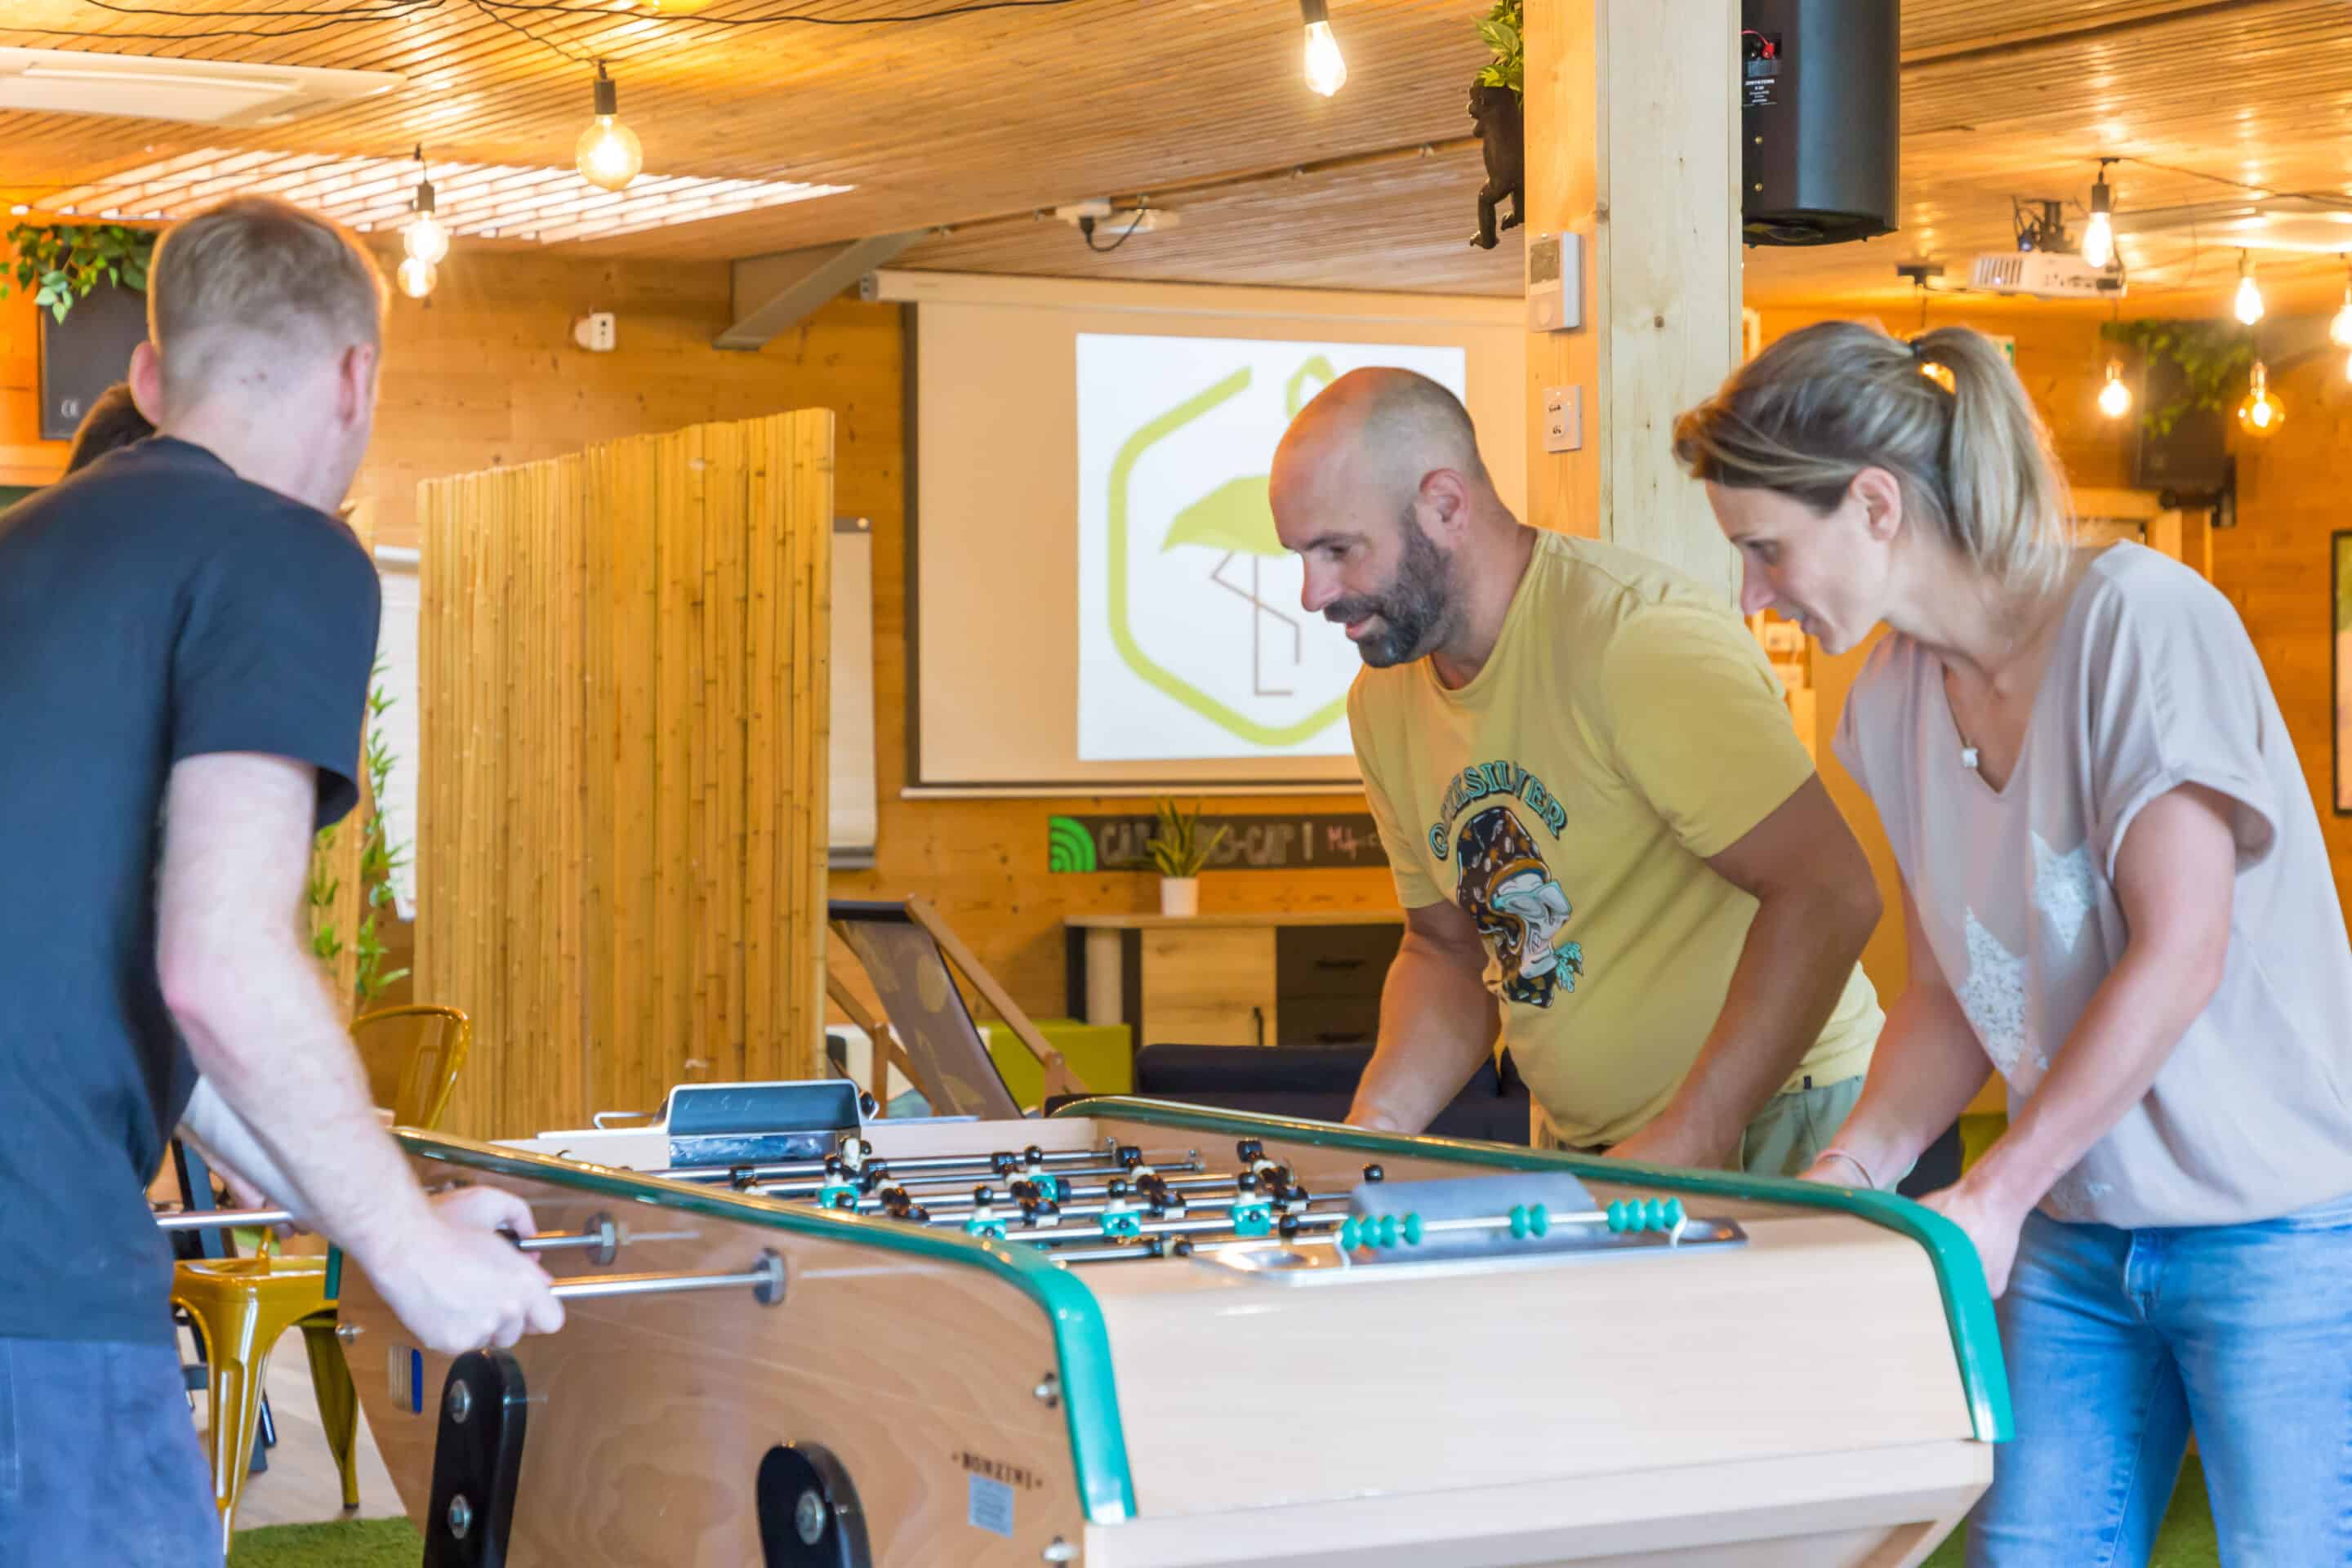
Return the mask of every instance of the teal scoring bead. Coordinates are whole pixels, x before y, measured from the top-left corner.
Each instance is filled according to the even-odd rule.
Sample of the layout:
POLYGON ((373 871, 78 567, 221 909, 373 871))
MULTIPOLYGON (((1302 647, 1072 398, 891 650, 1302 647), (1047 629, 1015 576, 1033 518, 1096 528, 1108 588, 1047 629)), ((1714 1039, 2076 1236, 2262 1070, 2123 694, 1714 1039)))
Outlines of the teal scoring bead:
POLYGON ((1528 1228, 1531 1235, 1539 1237, 1546 1236, 1549 1228, 1548 1210, 1545 1205, 1538 1203, 1530 1206, 1528 1212, 1528 1228))
POLYGON ((1359 1219, 1352 1215, 1344 1220, 1339 1234, 1340 1246, 1345 1250, 1353 1250, 1361 1244, 1360 1226, 1359 1219))
POLYGON ((1685 1212, 1679 1198, 1667 1200, 1665 1215, 1666 1226, 1670 1230, 1682 1225, 1685 1218, 1685 1212))
POLYGON ((1608 1227, 1613 1233, 1622 1233, 1628 1228, 1628 1204, 1621 1200, 1609 1204, 1606 1213, 1608 1227))
POLYGON ((1510 1233, 1515 1239, 1524 1239, 1528 1234, 1528 1214, 1526 1205, 1516 1205, 1509 1212, 1508 1219, 1510 1233))
POLYGON ((1409 1212, 1403 1218, 1402 1232, 1405 1245, 1417 1247, 1421 1244, 1424 1234, 1423 1217, 1416 1212, 1409 1212))
POLYGON ((1393 1247, 1398 1242, 1398 1220, 1394 1215, 1383 1215, 1379 1219, 1379 1244, 1385 1247, 1393 1247))

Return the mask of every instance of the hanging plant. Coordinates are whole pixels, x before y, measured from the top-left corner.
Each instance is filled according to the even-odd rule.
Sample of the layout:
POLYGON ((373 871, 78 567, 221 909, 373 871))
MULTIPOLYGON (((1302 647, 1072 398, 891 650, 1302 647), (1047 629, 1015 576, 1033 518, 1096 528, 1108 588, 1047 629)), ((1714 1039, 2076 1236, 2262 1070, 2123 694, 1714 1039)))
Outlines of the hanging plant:
MULTIPOLYGON (((119 225, 19 225, 10 230, 5 237, 15 255, 14 277, 16 286, 33 295, 37 308, 47 309, 61 322, 75 304, 103 282, 142 291, 158 232, 119 225)), ((0 278, 0 299, 8 296, 8 283, 0 278)))
POLYGON ((2146 360, 2167 360, 2179 371, 2175 397, 2159 407, 2150 400, 2140 415, 2144 432, 2157 439, 2168 436, 2180 417, 2197 409, 2223 410, 2233 404, 2255 358, 2251 335, 2235 323, 2192 320, 2138 320, 2102 323, 2101 337, 2131 348, 2146 360))
MULTIPOLYGON (((383 912, 394 901, 393 873, 408 863, 408 845, 391 840, 383 807, 396 758, 380 734, 379 721, 395 700, 380 682, 386 668, 380 660, 372 672, 374 680, 367 698, 367 721, 362 739, 362 760, 368 785, 364 809, 357 815, 360 851, 358 869, 361 906, 352 947, 354 954, 353 999, 355 1010, 364 1012, 393 984, 411 973, 407 969, 383 970, 387 952, 380 928, 383 912)), ((331 972, 348 945, 331 918, 341 884, 329 872, 340 827, 331 826, 315 835, 312 868, 305 895, 310 912, 310 952, 331 972)))
POLYGON ((1497 0, 1486 18, 1476 25, 1478 36, 1491 49, 1494 58, 1477 75, 1476 81, 1483 85, 1507 88, 1523 96, 1524 61, 1522 0, 1497 0))

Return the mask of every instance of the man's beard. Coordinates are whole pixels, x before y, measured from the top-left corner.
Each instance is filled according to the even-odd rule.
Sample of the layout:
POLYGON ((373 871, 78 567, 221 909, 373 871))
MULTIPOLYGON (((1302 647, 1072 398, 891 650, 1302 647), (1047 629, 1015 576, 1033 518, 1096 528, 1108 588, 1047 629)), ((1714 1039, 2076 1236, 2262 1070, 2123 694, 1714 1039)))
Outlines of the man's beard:
POLYGON ((1379 593, 1343 596, 1326 607, 1326 617, 1341 625, 1378 615, 1383 627, 1356 644, 1366 666, 1385 668, 1421 658, 1430 651, 1444 630, 1453 607, 1451 559, 1429 540, 1408 511, 1402 522, 1405 542, 1402 560, 1390 583, 1379 593))

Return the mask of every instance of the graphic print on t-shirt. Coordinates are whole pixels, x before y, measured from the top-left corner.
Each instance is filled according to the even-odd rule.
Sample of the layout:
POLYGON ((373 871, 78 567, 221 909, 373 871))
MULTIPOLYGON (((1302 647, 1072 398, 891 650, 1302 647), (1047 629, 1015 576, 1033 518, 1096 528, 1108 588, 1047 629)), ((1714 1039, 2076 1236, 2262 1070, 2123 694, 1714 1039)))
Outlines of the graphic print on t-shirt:
POLYGON ((2049 1068, 2046 1057, 2030 1041, 2026 1010, 2026 961, 2013 955, 1969 910, 1964 922, 1969 968, 1957 997, 1997 1071, 2021 1093, 2030 1093, 2049 1068))
POLYGON ((1573 910, 1541 855, 1538 846, 1507 805, 1496 805, 1475 814, 1463 824, 1456 847, 1457 902, 1471 915, 1498 962, 1505 1000, 1548 1007, 1559 987, 1572 992, 1583 970, 1580 944, 1556 941, 1573 910))

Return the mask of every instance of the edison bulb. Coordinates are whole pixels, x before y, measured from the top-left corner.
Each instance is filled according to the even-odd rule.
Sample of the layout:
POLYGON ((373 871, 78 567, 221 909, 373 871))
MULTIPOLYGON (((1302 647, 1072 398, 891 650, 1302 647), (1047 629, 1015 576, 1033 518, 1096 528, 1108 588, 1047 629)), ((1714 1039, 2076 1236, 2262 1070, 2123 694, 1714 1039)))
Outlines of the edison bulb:
POLYGON ((1328 20, 1309 22, 1305 28, 1304 63, 1306 81, 1311 89, 1327 98, 1335 95, 1345 84, 1348 74, 1346 65, 1328 20))
POLYGON ((638 137, 613 115, 599 114, 579 138, 575 147, 576 167, 583 178, 603 189, 617 192, 626 186, 642 170, 642 149, 638 137))
POLYGON ((2236 417, 2242 428, 2252 436, 2265 437, 2274 432, 2284 420, 2284 406, 2268 391, 2266 368, 2258 361, 2252 370, 2248 393, 2236 410, 2236 417))
POLYGON ((423 299, 432 291, 437 279, 436 269, 431 262, 411 256, 401 263, 396 274, 398 285, 404 293, 413 299, 423 299))
POLYGON ((2085 227, 2080 253, 2083 260, 2091 267, 2104 270, 2112 266, 2116 256, 2113 229, 2110 216, 2105 212, 2094 212, 2085 227))
POLYGON ((2111 419, 2119 419, 2128 413, 2132 403, 2131 392, 2122 378, 2120 362, 2110 361, 2107 366, 2105 382, 2097 396, 2097 405, 2103 415, 2111 419))
POLYGON ((434 267, 447 256, 451 242, 449 232, 430 211, 418 214, 402 231, 406 257, 434 267))
POLYGON ((2241 322, 2252 326, 2262 319, 2265 310, 2264 301, 2251 269, 2242 270, 2234 300, 2234 314, 2241 322))

